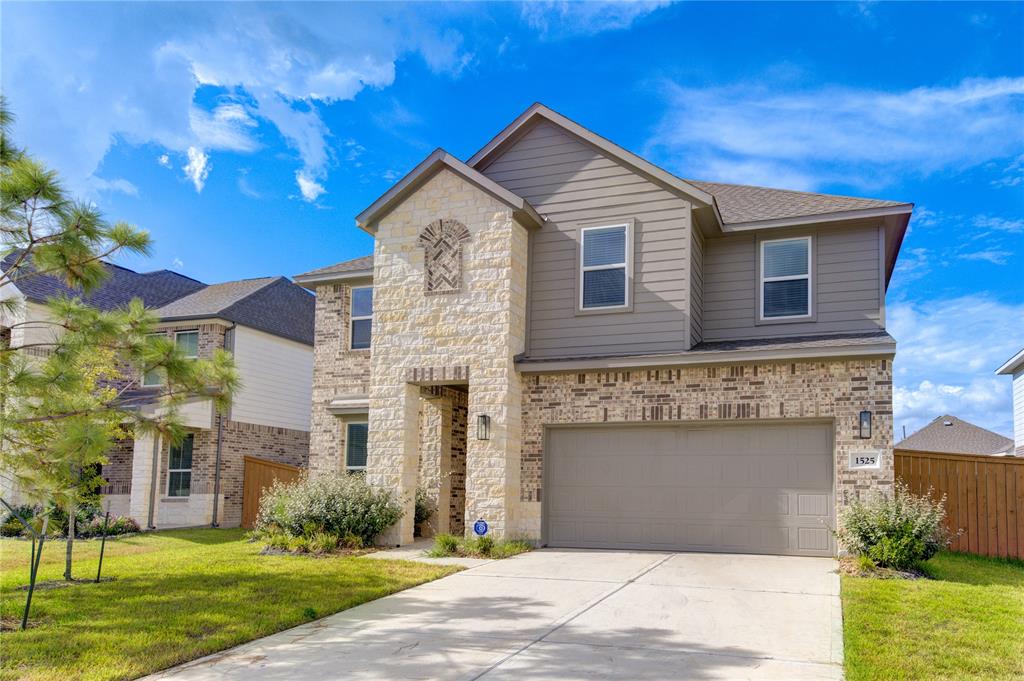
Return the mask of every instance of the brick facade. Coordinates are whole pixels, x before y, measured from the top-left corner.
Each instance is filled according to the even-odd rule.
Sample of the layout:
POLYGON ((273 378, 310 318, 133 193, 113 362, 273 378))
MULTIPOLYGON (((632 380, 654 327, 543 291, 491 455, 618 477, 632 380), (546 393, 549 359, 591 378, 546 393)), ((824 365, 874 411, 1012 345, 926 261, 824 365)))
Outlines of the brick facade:
POLYGON ((522 531, 539 537, 540 505, 543 493, 544 426, 568 424, 741 421, 784 419, 833 419, 835 426, 835 486, 837 505, 865 491, 892 485, 892 365, 889 359, 757 363, 677 368, 538 374, 524 375, 523 408, 523 440, 520 499, 527 504, 522 531), (860 449, 884 450, 881 470, 848 470, 848 453, 860 449), (858 414, 862 409, 873 412, 872 439, 857 438, 858 414))

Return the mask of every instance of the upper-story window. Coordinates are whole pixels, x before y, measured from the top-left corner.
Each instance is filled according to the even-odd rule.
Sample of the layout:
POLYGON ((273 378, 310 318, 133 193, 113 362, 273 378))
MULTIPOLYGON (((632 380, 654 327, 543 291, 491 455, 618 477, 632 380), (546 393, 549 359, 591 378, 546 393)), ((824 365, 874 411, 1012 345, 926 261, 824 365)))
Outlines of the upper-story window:
POLYGON ((589 227, 581 229, 580 288, 580 308, 584 310, 597 309, 620 308, 628 306, 628 284, 630 276, 629 251, 628 247, 630 228, 629 223, 605 226, 589 227))
POLYGON ((760 318, 766 320, 775 320, 811 317, 811 237, 800 237, 783 239, 762 241, 760 245, 760 258, 761 286, 760 297, 761 305, 760 318))
MULTIPOLYGON (((163 372, 162 368, 154 368, 144 372, 142 379, 142 386, 150 387, 163 385, 163 372)), ((156 333, 148 335, 151 337, 160 338, 165 337, 165 333, 156 333)))
POLYGON ((373 298, 373 287, 356 287, 351 290, 350 349, 366 349, 370 348, 372 332, 373 298))

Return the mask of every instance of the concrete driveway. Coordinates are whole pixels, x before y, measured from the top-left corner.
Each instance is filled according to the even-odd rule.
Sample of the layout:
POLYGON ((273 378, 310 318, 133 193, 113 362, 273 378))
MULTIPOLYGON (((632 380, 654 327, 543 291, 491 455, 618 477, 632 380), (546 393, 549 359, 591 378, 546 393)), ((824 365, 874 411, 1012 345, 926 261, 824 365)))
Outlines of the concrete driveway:
POLYGON ((637 681, 676 679, 842 679, 842 645, 839 582, 832 559, 739 555, 572 550, 541 550, 503 561, 495 561, 179 667, 153 677, 166 680, 401 679, 571 680, 626 679, 637 681))

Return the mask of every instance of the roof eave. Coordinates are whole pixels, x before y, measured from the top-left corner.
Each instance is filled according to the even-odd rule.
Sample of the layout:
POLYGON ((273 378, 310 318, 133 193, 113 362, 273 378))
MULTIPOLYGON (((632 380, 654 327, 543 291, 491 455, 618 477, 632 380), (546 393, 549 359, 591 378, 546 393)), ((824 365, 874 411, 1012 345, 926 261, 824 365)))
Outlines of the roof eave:
POLYGON ((864 209, 764 220, 750 221, 724 224, 723 231, 729 233, 755 230, 801 226, 826 222, 833 222, 899 215, 910 215, 915 204, 909 203, 888 207, 864 209))
POLYGON ((1022 349, 996 370, 996 374, 1001 375, 1011 375, 1017 372, 1019 369, 1024 368, 1024 349, 1022 349))
POLYGON ((341 272, 295 275, 292 279, 298 284, 303 285, 306 289, 314 288, 319 284, 338 282, 369 278, 373 277, 373 269, 367 269, 365 270, 354 270, 341 272))
POLYGON ((376 231, 376 222, 397 203, 440 170, 447 169, 454 172, 511 208, 516 219, 527 227, 540 227, 545 221, 527 201, 439 148, 433 152, 373 203, 356 216, 356 226, 373 235, 376 231))

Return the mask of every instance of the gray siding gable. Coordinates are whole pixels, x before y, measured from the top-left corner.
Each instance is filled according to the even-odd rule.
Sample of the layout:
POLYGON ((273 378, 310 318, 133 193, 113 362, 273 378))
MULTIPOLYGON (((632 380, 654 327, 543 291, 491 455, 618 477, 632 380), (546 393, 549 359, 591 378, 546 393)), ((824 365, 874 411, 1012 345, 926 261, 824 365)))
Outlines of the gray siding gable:
POLYGON ((523 132, 505 151, 482 169, 484 175, 527 200, 548 221, 531 235, 530 254, 527 357, 542 358, 588 355, 638 354, 687 350, 692 342, 690 257, 692 224, 691 204, 676 193, 640 175, 559 126, 542 120, 523 132), (580 227, 633 221, 633 263, 632 306, 628 311, 583 314, 578 311, 578 243, 580 227))

